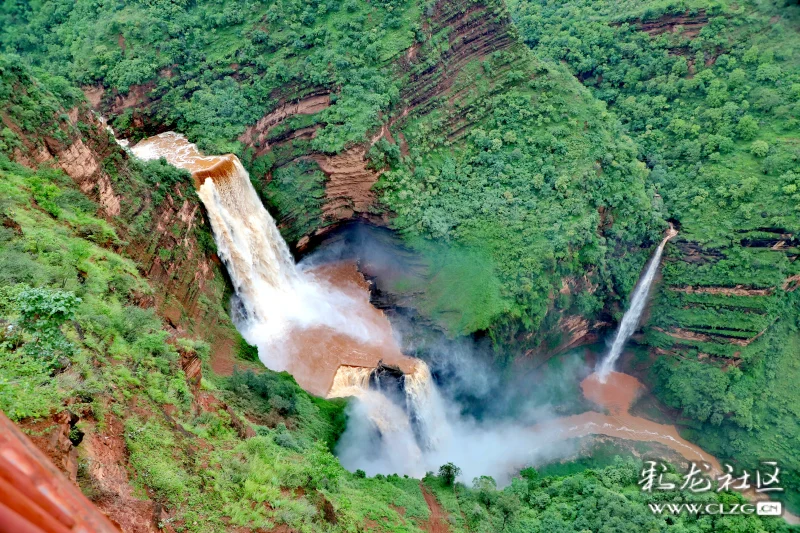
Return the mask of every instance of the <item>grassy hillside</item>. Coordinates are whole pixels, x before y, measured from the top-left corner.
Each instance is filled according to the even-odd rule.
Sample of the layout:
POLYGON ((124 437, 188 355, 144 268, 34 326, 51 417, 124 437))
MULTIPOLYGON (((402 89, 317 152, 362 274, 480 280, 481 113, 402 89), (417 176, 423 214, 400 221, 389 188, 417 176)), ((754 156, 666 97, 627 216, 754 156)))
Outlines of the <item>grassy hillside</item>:
POLYGON ((501 2, 378 2, 206 2, 179 4, 163 1, 111 4, 47 0, 38 5, 6 4, 0 8, 0 22, 5 26, 0 45, 32 65, 63 76, 85 89, 123 134, 137 136, 168 127, 179 130, 211 152, 235 151, 246 161, 256 185, 292 244, 342 219, 364 217, 390 223, 431 258, 428 275, 421 287, 420 312, 455 335, 487 330, 498 340, 517 349, 560 344, 559 320, 569 314, 598 318, 603 308, 620 304, 629 292, 653 242, 664 228, 660 207, 646 183, 647 169, 636 160, 636 149, 604 107, 562 67, 540 62, 521 44, 501 2))
POLYGON ((800 114, 800 7, 779 2, 534 2, 514 0, 511 5, 523 39, 542 57, 565 62, 576 76, 617 115, 638 146, 638 157, 651 168, 650 179, 662 196, 667 213, 680 224, 681 234, 668 248, 661 287, 654 301, 645 339, 656 362, 648 361, 656 394, 683 413, 692 429, 685 434, 710 452, 751 465, 768 458, 781 460, 796 494, 800 458, 796 452, 800 429, 796 422, 800 398, 793 383, 800 377, 796 362, 800 350, 797 282, 800 221, 797 190, 800 162, 797 128, 800 114))
MULTIPOLYGON (((113 229, 92 214, 97 207, 71 186, 69 178, 51 170, 34 172, 0 158, 0 172, 4 202, 2 235, 3 285, 0 306, 5 327, 0 348, 0 409, 37 435, 51 432, 50 414, 66 409, 80 418, 69 431, 74 443, 78 441, 78 481, 83 491, 118 521, 123 513, 108 502, 120 497, 105 472, 126 466, 137 500, 152 500, 162 507, 161 525, 179 531, 220 531, 232 526, 267 527, 282 523, 301 530, 349 531, 366 520, 386 517, 387 531, 420 531, 412 526, 404 527, 399 516, 387 506, 390 501, 417 510, 422 496, 416 483, 361 479, 345 471, 330 451, 343 427, 343 402, 334 404, 313 398, 300 389, 289 375, 238 373, 229 379, 208 375, 197 391, 188 384, 180 363, 198 357, 207 362, 210 347, 204 341, 171 336, 157 315, 132 303, 135 296, 153 289, 137 272, 135 263, 95 243, 99 230, 86 237, 86 228, 98 227, 113 237, 113 229), (112 458, 100 455, 106 435, 124 439, 124 455, 112 458), (241 415, 258 421, 252 427, 241 415)), ((146 523, 151 516, 135 517, 146 523)))

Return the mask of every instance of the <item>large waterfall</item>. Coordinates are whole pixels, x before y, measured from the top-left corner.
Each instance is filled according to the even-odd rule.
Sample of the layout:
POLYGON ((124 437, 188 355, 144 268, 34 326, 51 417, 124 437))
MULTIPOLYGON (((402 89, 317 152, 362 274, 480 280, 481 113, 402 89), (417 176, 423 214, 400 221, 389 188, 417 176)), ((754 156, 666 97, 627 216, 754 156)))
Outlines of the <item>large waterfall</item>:
POLYGON ((303 330, 315 327, 326 327, 354 338, 360 342, 369 343, 374 335, 368 322, 352 318, 347 311, 358 307, 351 295, 321 283, 314 275, 298 269, 273 219, 263 206, 244 168, 235 155, 204 156, 181 135, 169 132, 142 141, 131 150, 142 159, 165 158, 169 163, 192 172, 198 185, 197 193, 207 210, 220 258, 226 266, 239 301, 237 323, 242 334, 249 342, 261 348, 269 345, 268 353, 260 353, 263 363, 275 370, 287 370, 291 365, 276 342, 284 343, 293 330, 303 330))
POLYGON ((676 235, 677 231, 671 227, 651 258, 634 290, 629 308, 623 316, 608 354, 600 363, 596 371, 600 381, 604 383, 612 370, 626 343, 636 329, 645 306, 652 283, 659 266, 661 257, 667 241, 676 235))
POLYGON ((195 180, 198 194, 207 210, 219 254, 230 275, 237 300, 235 322, 244 339, 259 348, 259 357, 265 365, 274 370, 288 370, 309 392, 330 397, 355 396, 359 405, 357 411, 364 415, 381 437, 382 453, 417 466, 422 450, 435 447, 447 425, 443 404, 425 362, 402 355, 392 337, 391 328, 383 315, 369 304, 368 293, 348 282, 347 273, 298 268, 273 219, 261 203, 246 171, 235 155, 204 156, 181 135, 169 132, 145 140, 133 147, 132 152, 141 159, 164 158, 173 165, 191 172, 195 180), (383 373, 395 376, 394 394, 389 392, 388 377, 381 383, 383 373))

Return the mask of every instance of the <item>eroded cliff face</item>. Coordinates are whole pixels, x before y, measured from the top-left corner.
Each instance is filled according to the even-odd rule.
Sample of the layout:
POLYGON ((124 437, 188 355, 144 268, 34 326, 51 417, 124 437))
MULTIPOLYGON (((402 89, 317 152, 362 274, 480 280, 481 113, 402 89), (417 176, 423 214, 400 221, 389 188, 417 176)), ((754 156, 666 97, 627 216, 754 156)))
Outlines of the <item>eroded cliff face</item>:
MULTIPOLYGON (((0 105, 0 126, 13 132, 12 160, 30 168, 44 166, 59 169, 75 182, 78 189, 98 205, 98 216, 110 222, 119 237, 104 246, 133 260, 153 291, 141 294, 134 292, 127 295, 129 304, 155 309, 180 356, 180 362, 193 400, 191 408, 196 414, 226 406, 206 398, 200 390, 202 363, 199 354, 178 344, 179 337, 202 338, 212 346, 212 362, 231 360, 237 336, 222 306, 228 288, 218 259, 201 240, 211 239, 199 200, 195 197, 191 183, 180 183, 156 196, 156 184, 147 184, 138 168, 89 107, 81 103, 69 109, 56 109, 41 122, 24 124, 11 118, 20 114, 13 99, 0 105)), ((78 395, 68 398, 50 415, 18 422, 34 443, 70 480, 80 485, 90 499, 125 532, 175 531, 168 525, 171 514, 151 492, 143 494, 135 488, 136 469, 130 464, 123 413, 132 413, 146 420, 157 415, 169 420, 170 405, 159 413, 135 394, 124 406, 111 393, 97 394, 91 404, 78 395)), ((20 73, 12 90, 18 94, 32 93, 36 89, 52 102, 54 95, 46 94, 36 81, 20 73)), ((233 413, 229 413, 237 432, 245 438, 255 434, 233 413)), ((74 331, 82 341, 84 334, 76 321, 74 331)), ((229 373, 230 364, 220 366, 229 373)), ((12 218, 4 222, 14 225, 12 218)))
MULTIPOLYGON (((387 226, 392 215, 380 202, 374 187, 387 167, 370 163, 368 152, 381 140, 397 147, 402 157, 408 156, 408 144, 402 129, 406 124, 434 111, 444 103, 448 117, 445 127, 447 137, 455 142, 480 115, 466 118, 468 114, 475 111, 474 102, 469 99, 469 84, 457 77, 470 61, 485 59, 489 54, 519 45, 514 39, 513 28, 505 10, 478 3, 437 1, 423 25, 427 42, 415 44, 401 54, 389 60, 389 66, 402 81, 400 100, 393 114, 381 117, 383 124, 360 143, 334 154, 317 152, 307 148, 298 149, 295 140, 312 140, 324 123, 302 124, 291 120, 301 115, 313 115, 331 106, 330 89, 323 87, 314 88, 294 96, 284 96, 277 107, 244 132, 238 139, 252 152, 254 159, 270 155, 276 161, 269 170, 261 173, 251 167, 251 175, 266 184, 271 181, 276 170, 299 161, 312 161, 325 176, 321 217, 316 228, 291 243, 301 253, 306 250, 310 240, 334 229, 342 223, 360 219, 387 226)), ((285 227, 293 223, 291 213, 278 213, 278 226, 285 227)), ((497 85, 497 92, 503 89, 502 83, 497 85)), ((498 77, 513 66, 497 73, 498 77)))
POLYGON ((158 290, 138 298, 137 304, 143 307, 153 307, 178 334, 213 330, 221 335, 217 345, 229 350, 230 340, 224 331, 231 329, 219 323, 219 312, 204 302, 214 302, 214 307, 222 301, 226 289, 223 271, 216 255, 204 248, 197 239, 210 232, 199 202, 190 185, 177 184, 157 202, 145 183, 131 179, 130 155, 121 148, 96 115, 84 104, 63 113, 55 129, 43 135, 36 131, 26 131, 0 110, 3 125, 14 132, 19 142, 10 155, 13 160, 31 168, 46 165, 63 170, 89 198, 98 202, 102 215, 113 225, 120 239, 108 245, 133 259, 142 273, 158 290))
MULTIPOLYGON (((524 86, 543 72, 516 36, 516 31, 503 4, 491 2, 436 1, 420 15, 419 35, 409 47, 381 60, 384 71, 390 73, 397 91, 390 105, 372 117, 378 126, 334 153, 318 149, 320 130, 326 128, 341 95, 336 85, 285 85, 269 96, 277 103, 238 137, 242 147, 240 156, 291 247, 300 254, 308 252, 317 238, 347 222, 359 220, 387 227, 395 214, 381 201, 382 192, 377 186, 383 174, 400 162, 414 171, 422 145, 418 128, 419 123, 436 124, 430 134, 456 150, 472 141, 465 135, 491 112, 491 99, 524 86), (479 88, 474 81, 477 71, 483 78, 479 88)), ((551 353, 551 345, 570 346, 589 339, 598 326, 596 320, 579 324, 555 309, 544 335, 540 330, 534 337, 523 333, 518 339, 529 353, 538 352, 539 340, 547 335, 553 342, 541 350, 551 353), (563 332, 566 338, 558 341, 549 333, 563 332)), ((127 108, 134 120, 138 115, 154 117, 159 104, 158 90, 142 85, 132 89, 126 101, 98 88, 84 88, 92 104, 112 114, 127 108)), ((146 256, 147 274, 168 283, 184 269, 172 268, 150 252, 154 245, 147 241, 140 252, 146 256)), ((194 216, 182 197, 171 197, 158 228, 170 227, 170 219, 194 216)), ((177 283, 173 290, 181 301, 195 302, 189 285, 177 283)), ((164 315, 176 323, 180 309, 166 302, 164 315)), ((612 222, 597 229, 602 235, 612 222)), ((158 129, 159 125, 147 124, 146 130, 158 129)), ((162 76, 173 80, 171 72, 162 72, 162 76)), ((234 80, 238 69, 231 65, 234 80)), ((194 270, 204 276, 203 267, 194 270)))
MULTIPOLYGON (((315 138, 318 130, 324 124, 298 125, 291 120, 302 115, 314 115, 331 106, 330 94, 325 88, 319 88, 297 99, 286 99, 275 109, 246 130, 238 139, 252 152, 254 159, 266 157, 276 158, 275 164, 264 173, 251 167, 252 176, 266 185, 271 182, 276 171, 285 166, 305 162, 324 174, 323 195, 320 207, 320 216, 313 230, 307 233, 302 232, 296 242, 289 242, 301 253, 306 250, 311 238, 331 230, 343 222, 363 218, 382 225, 388 224, 388 217, 380 211, 373 187, 382 172, 368 166, 367 152, 372 145, 380 139, 381 135, 335 154, 317 152, 309 149, 297 149, 297 141, 309 141, 315 138)), ((282 228, 293 225, 296 214, 278 205, 278 224, 282 228)))
MULTIPOLYGON (((342 224, 358 220, 388 227, 394 215, 381 201, 381 193, 376 186, 389 165, 386 160, 374 157, 374 153, 393 149, 396 157, 413 168, 414 137, 412 132, 418 123, 435 117, 436 129, 429 135, 442 138, 457 151, 459 144, 469 142, 465 135, 491 111, 490 100, 514 88, 521 82, 511 74, 516 71, 536 76, 527 51, 520 41, 504 7, 487 3, 437 1, 422 18, 424 38, 388 61, 388 66, 400 82, 400 95, 389 112, 380 117, 381 126, 370 132, 362 142, 335 154, 311 150, 318 131, 326 125, 317 114, 332 105, 331 94, 336 88, 319 87, 308 89, 294 96, 284 95, 280 104, 238 138, 252 155, 251 161, 270 160, 270 167, 264 171, 256 164, 250 166, 251 176, 267 187, 284 168, 303 162, 324 174, 322 202, 316 225, 304 231, 285 231, 290 244, 298 253, 306 253, 322 236, 339 228, 342 224), (475 65, 486 61, 498 53, 508 56, 480 88, 475 87, 475 65)), ((542 362, 560 350, 597 340, 599 330, 609 325, 606 321, 592 320, 555 308, 556 290, 550 299, 551 312, 545 331, 525 332, 516 339, 528 357, 542 362)), ((297 212, 277 204, 269 206, 282 230, 297 227, 297 212)), ((569 280, 573 293, 597 290, 597 284, 587 280, 569 280)), ((603 235, 613 224, 613 215, 602 213, 598 233, 603 235)), ((391 300, 403 299, 400 295, 390 295, 391 300)))

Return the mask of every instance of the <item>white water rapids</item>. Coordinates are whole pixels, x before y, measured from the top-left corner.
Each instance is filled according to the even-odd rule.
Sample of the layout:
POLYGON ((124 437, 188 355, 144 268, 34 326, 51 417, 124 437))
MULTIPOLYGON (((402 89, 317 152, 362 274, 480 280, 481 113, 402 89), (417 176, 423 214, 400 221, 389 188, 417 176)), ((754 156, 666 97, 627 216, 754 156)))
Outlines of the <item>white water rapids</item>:
POLYGON ((635 331, 637 327, 646 304, 650 288, 659 266, 663 251, 668 240, 678 233, 671 227, 667 234, 658 247, 649 262, 632 295, 630 307, 624 314, 617 331, 610 349, 606 357, 601 361, 596 370, 599 380, 604 383, 618 359, 627 341, 635 331))

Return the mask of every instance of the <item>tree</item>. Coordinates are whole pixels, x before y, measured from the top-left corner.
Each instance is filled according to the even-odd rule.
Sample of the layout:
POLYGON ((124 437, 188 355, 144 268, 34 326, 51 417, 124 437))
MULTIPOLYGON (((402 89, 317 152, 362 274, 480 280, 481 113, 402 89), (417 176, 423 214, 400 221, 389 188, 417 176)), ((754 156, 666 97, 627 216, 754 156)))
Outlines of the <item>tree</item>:
POLYGON ((736 132, 741 139, 746 140, 751 140, 755 138, 758 133, 759 128, 757 120, 748 114, 741 118, 736 126, 736 132))
POLYGON ((502 529, 505 530, 507 526, 519 512, 522 506, 519 498, 517 495, 504 491, 498 493, 496 501, 495 508, 502 518, 502 529))
POLYGON ((766 156, 769 150, 769 147, 768 143, 762 140, 755 140, 751 145, 750 150, 753 155, 760 158, 766 156))
POLYGON ((449 462, 439 468, 439 476, 444 483, 448 486, 453 486, 457 478, 462 472, 460 468, 455 465, 451 462, 449 462))
POLYGON ((478 478, 473 478, 473 489, 477 491, 478 500, 488 508, 491 508, 497 497, 497 485, 495 480, 490 476, 481 476, 478 478))

